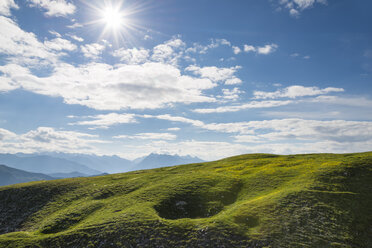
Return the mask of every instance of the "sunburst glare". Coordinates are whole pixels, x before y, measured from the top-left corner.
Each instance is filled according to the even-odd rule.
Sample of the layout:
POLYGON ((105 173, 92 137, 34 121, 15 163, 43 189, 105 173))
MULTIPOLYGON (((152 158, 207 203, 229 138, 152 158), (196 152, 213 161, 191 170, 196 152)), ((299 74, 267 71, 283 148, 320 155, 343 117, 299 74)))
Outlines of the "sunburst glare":
POLYGON ((145 10, 144 3, 137 2, 130 4, 121 0, 115 1, 103 1, 98 4, 88 1, 82 1, 87 5, 93 10, 91 18, 94 19, 87 23, 97 27, 102 26, 103 28, 101 33, 98 38, 100 40, 109 38, 119 45, 126 43, 135 43, 135 36, 142 31, 148 29, 140 25, 139 26, 139 22, 135 17, 135 15, 144 11, 145 10))
POLYGON ((119 9, 110 7, 108 7, 102 11, 102 21, 106 24, 107 28, 114 29, 120 28, 124 23, 124 18, 123 13, 121 13, 119 9))

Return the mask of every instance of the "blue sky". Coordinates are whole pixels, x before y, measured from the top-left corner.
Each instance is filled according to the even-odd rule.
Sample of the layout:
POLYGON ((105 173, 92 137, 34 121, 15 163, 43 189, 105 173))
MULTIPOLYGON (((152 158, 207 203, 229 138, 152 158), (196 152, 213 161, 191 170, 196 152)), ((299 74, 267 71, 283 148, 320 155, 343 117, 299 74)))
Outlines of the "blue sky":
POLYGON ((184 0, 140 1, 120 0, 112 1, 24 0, 2 0, 0 4, 0 152, 61 152, 76 153, 113 154, 132 159, 153 152, 196 156, 208 160, 245 153, 260 152, 283 154, 323 152, 353 152, 372 150, 372 61, 371 2, 367 0, 294 0, 196 1, 184 0))

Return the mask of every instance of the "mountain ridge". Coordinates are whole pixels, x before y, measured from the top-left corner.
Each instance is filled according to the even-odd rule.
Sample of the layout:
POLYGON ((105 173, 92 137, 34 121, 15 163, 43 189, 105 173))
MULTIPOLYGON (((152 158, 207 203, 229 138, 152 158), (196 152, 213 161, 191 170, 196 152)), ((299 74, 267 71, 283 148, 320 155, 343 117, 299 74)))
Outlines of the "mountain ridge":
POLYGON ((57 178, 51 176, 39 173, 33 173, 13 168, 0 164, 0 186, 4 186, 14 184, 24 183, 33 181, 48 180, 53 180, 57 178))
POLYGON ((67 174, 77 172, 88 176, 97 175, 104 173, 121 173, 136 170, 156 168, 164 166, 170 166, 174 165, 198 162, 202 162, 204 161, 196 157, 162 154, 152 153, 146 156, 131 161, 114 155, 112 156, 99 156, 92 154, 75 154, 50 152, 48 153, 42 153, 26 154, 22 153, 12 154, 0 154, 0 163, 4 163, 11 167, 31 172, 49 174, 67 174))
POLYGON ((101 174, 102 172, 92 169, 84 165, 75 162, 60 158, 57 158, 45 155, 33 155, 26 157, 22 157, 12 154, 0 154, 0 163, 6 164, 7 166, 26 171, 30 172, 39 173, 49 174, 54 173, 68 173, 74 171, 78 171, 90 175, 101 174))

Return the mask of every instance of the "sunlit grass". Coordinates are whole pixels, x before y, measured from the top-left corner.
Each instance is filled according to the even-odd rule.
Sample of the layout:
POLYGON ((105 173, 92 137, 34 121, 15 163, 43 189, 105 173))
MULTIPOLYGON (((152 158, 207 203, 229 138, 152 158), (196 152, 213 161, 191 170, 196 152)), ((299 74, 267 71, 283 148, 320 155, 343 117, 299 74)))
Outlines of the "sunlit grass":
POLYGON ((120 247, 139 244, 152 247, 163 245, 168 247, 183 246, 194 247, 210 241, 232 247, 246 247, 251 244, 256 244, 269 247, 368 247, 372 241, 369 231, 372 227, 372 153, 338 155, 332 154, 318 154, 283 156, 263 154, 242 155, 214 162, 186 165, 89 178, 66 179, 46 182, 36 182, 0 188, 0 213, 8 217, 1 222, 0 229, 4 234, 5 227, 9 228, 10 233, 0 235, 0 247, 17 247, 38 246, 61 247, 78 246, 83 247, 96 246, 102 242, 109 242, 120 247), (23 221, 13 222, 21 217, 23 221))

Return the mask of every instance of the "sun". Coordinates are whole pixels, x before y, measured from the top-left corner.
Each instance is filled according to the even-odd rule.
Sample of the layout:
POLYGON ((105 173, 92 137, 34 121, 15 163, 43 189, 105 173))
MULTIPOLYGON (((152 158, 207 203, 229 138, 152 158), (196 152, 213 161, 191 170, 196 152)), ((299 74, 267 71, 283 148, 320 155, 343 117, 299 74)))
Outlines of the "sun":
POLYGON ((121 9, 116 8, 109 6, 111 7, 107 7, 101 12, 103 24, 104 22, 106 26, 106 27, 110 29, 116 30, 124 25, 124 14, 119 10, 121 9))
POLYGON ((96 27, 102 28, 101 32, 97 39, 98 41, 107 40, 112 44, 119 46, 136 42, 136 35, 148 32, 149 28, 145 27, 142 21, 137 17, 148 8, 146 3, 141 2, 143 1, 134 1, 129 3, 124 0, 102 0, 98 1, 86 0, 80 0, 88 6, 90 11, 88 13, 90 21, 85 24, 90 25, 95 28, 96 27))

